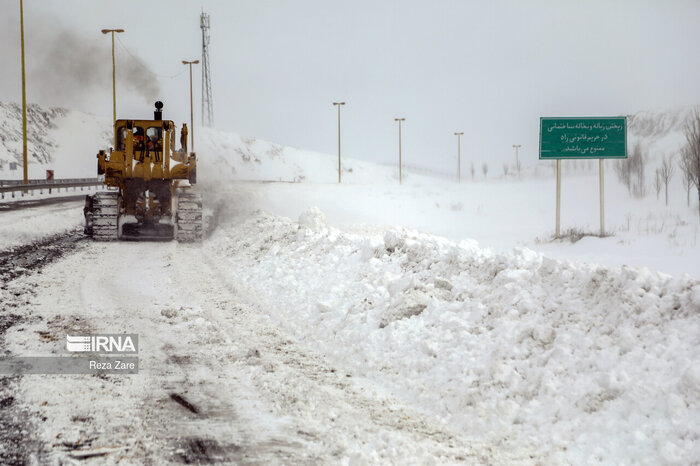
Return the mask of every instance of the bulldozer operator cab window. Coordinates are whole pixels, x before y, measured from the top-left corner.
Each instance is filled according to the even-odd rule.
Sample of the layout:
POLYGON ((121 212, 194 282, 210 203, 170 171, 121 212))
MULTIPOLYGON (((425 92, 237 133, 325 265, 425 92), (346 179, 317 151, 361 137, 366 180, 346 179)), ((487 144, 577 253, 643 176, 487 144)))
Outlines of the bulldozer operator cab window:
MULTIPOLYGON (((137 161, 143 161, 146 155, 154 156, 156 162, 160 161, 160 156, 163 149, 163 127, 148 127, 144 130, 142 126, 133 126, 133 148, 137 161)), ((124 125, 117 128, 117 150, 125 151, 127 129, 124 125)))
POLYGON ((161 162, 162 142, 162 127, 149 127, 146 131, 146 139, 147 151, 156 163, 161 162))
POLYGON ((126 126, 120 126, 117 130, 117 150, 122 151, 126 150, 125 149, 126 131, 126 126))
MULTIPOLYGON (((120 126, 117 130, 117 150, 126 150, 126 126, 120 126)), ((134 150, 143 150, 143 129, 139 126, 134 126, 134 150)))
MULTIPOLYGON (((134 151, 143 150, 144 146, 144 132, 143 128, 139 127, 134 127, 133 129, 134 151)), ((125 150, 125 146, 127 130, 125 126, 120 126, 117 131, 117 150, 121 151, 125 150)))
POLYGON ((144 145, 144 131, 142 127, 136 126, 135 126, 133 130, 134 138, 134 146, 135 150, 143 150, 145 146, 144 145))
POLYGON ((162 139, 162 128, 158 127, 149 127, 146 132, 147 137, 149 141, 153 142, 153 147, 156 147, 158 142, 162 139))

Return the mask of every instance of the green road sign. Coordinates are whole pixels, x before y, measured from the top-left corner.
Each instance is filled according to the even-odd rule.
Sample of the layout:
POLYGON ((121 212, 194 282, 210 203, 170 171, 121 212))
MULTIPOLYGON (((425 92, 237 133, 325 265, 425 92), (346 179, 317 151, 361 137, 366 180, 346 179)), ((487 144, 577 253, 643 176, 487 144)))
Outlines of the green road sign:
POLYGON ((627 158, 626 131, 626 117, 595 117, 557 118, 541 117, 540 122, 540 159, 592 159, 627 158))

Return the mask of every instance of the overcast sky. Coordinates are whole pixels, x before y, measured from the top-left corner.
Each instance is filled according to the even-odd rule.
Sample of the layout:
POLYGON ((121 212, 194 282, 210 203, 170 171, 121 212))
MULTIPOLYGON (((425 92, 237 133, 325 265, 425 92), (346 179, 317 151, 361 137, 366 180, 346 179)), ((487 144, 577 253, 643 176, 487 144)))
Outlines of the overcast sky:
MULTIPOLYGON (((453 172, 456 165, 456 131, 463 131, 463 164, 488 162, 496 167, 514 158, 512 144, 523 144, 521 155, 528 163, 537 160, 539 116, 611 116, 700 104, 700 0, 465 1, 325 0, 148 1, 124 0, 117 2, 24 0, 29 101, 75 108, 106 116, 112 115, 110 38, 99 33, 101 28, 126 28, 117 43, 118 117, 150 117, 153 99, 164 100, 166 116, 180 122, 189 121, 188 75, 180 60, 201 58, 200 8, 211 14, 211 66, 216 128, 293 146, 335 154, 337 150, 337 114, 332 101, 346 100, 342 113, 343 154, 357 158, 387 162, 396 161, 398 132, 394 117, 406 117, 403 134, 404 161, 453 172), (141 66, 129 53, 140 58, 157 77, 141 66)), ((0 99, 20 101, 19 0, 0 0, 3 13, 2 42, 3 65, 0 69, 0 99)), ((200 123, 201 69, 195 68, 195 126, 200 123)))

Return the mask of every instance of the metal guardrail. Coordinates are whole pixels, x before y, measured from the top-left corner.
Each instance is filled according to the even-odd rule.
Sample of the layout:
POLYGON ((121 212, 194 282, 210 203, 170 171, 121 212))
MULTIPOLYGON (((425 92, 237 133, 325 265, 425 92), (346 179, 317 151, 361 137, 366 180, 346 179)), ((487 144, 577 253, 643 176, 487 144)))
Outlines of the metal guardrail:
POLYGON ((102 186, 104 182, 98 178, 74 178, 72 179, 38 180, 36 179, 28 180, 28 184, 23 184, 23 180, 0 180, 0 198, 5 199, 5 193, 12 193, 12 198, 16 197, 14 193, 19 192, 22 197, 25 196, 25 191, 31 192, 39 190, 41 195, 45 189, 50 195, 54 189, 59 193, 62 188, 66 191, 72 187, 74 192, 78 187, 82 191, 85 187, 89 188, 95 186, 102 186))
MULTIPOLYGON (((28 184, 62 184, 79 182, 83 182, 100 181, 99 178, 94 177, 92 178, 66 178, 50 180, 40 179, 32 179, 28 180, 28 184)), ((19 179, 0 179, 0 187, 8 186, 23 185, 23 180, 19 179)))

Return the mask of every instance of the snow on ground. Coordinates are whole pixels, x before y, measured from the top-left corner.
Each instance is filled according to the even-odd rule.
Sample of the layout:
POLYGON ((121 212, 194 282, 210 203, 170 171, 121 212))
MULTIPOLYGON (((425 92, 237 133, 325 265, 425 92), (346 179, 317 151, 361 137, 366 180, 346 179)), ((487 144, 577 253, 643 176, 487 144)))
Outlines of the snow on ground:
POLYGON ((700 283, 687 278, 674 278, 628 267, 609 268, 554 261, 524 247, 507 252, 485 251, 469 240, 460 243, 398 227, 389 228, 382 234, 355 234, 328 227, 322 211, 315 208, 303 213, 297 222, 260 212, 218 231, 207 246, 227 265, 233 283, 245 283, 262 299, 275 304, 269 311, 275 320, 307 344, 321 349, 357 376, 371 379, 470 436, 487 443, 536 444, 536 457, 556 464, 687 464, 700 462, 700 283))
POLYGON ((210 249, 171 243, 82 243, 67 258, 43 268, 40 274, 21 277, 11 284, 12 295, 29 304, 22 324, 11 327, 4 336, 4 349, 26 356, 65 355, 65 334, 139 332, 139 375, 79 376, 31 375, 23 376, 14 395, 39 422, 22 427, 40 439, 45 449, 34 458, 46 464, 162 464, 512 464, 527 461, 532 448, 526 444, 508 448, 455 433, 440 421, 403 402, 371 380, 357 378, 340 364, 331 364, 323 354, 325 347, 306 348, 294 341, 296 337, 270 319, 271 307, 227 280, 223 264, 210 249))
MULTIPOLYGON (((606 230, 612 237, 587 236, 573 244, 569 239, 553 241, 555 212, 554 195, 555 185, 552 179, 499 180, 461 184, 440 182, 426 177, 412 176, 404 185, 392 184, 266 184, 240 183, 222 182, 210 191, 213 198, 225 197, 239 212, 260 209, 295 219, 308 208, 316 205, 326 214, 330 225, 349 231, 379 231, 391 225, 400 225, 442 236, 457 242, 466 239, 476 240, 481 246, 505 250, 522 245, 555 258, 614 266, 629 265, 680 276, 686 273, 694 277, 700 277, 700 227, 696 204, 685 208, 685 193, 671 191, 672 208, 665 208, 663 201, 630 199, 625 190, 613 179, 606 182, 606 230)), ((562 231, 572 230, 594 235, 599 234, 599 221, 597 176, 574 176, 563 179, 562 210, 562 231)), ((203 186, 209 186, 207 181, 202 180, 203 186)))
MULTIPOLYGON (((455 240, 475 239, 483 246, 506 250, 516 246, 525 246, 554 258, 614 266, 629 265, 680 276, 686 273, 700 279, 700 226, 696 190, 691 191, 689 204, 677 172, 669 188, 669 206, 665 205, 663 192, 658 200, 648 180, 648 194, 642 199, 632 198, 613 172, 615 161, 605 161, 605 231, 609 236, 599 239, 600 225, 598 174, 581 161, 563 161, 564 173, 562 190, 561 227, 563 233, 586 234, 581 241, 552 241, 555 228, 555 184, 551 162, 526 163, 521 178, 493 173, 486 179, 479 173, 474 181, 464 172, 461 183, 404 171, 404 184, 398 185, 398 168, 373 164, 343 157, 343 184, 337 185, 337 157, 315 153, 203 128, 198 139, 200 183, 213 204, 227 204, 239 212, 261 209, 294 219, 311 206, 317 206, 326 214, 331 225, 350 231, 373 231, 389 225, 401 225, 455 240), (250 180, 265 181, 284 181, 289 183, 240 184, 250 180)), ((682 122, 686 112, 677 111, 664 114, 639 114, 630 120, 630 145, 639 140, 648 150, 648 172, 653 172, 660 158, 676 152, 682 140, 682 122)), ((468 153, 462 162, 465 168, 470 161, 468 153)))
POLYGON ((77 201, 69 203, 0 212, 0 250, 5 250, 18 246, 28 244, 62 233, 73 230, 77 231, 83 225, 83 201, 77 201))

